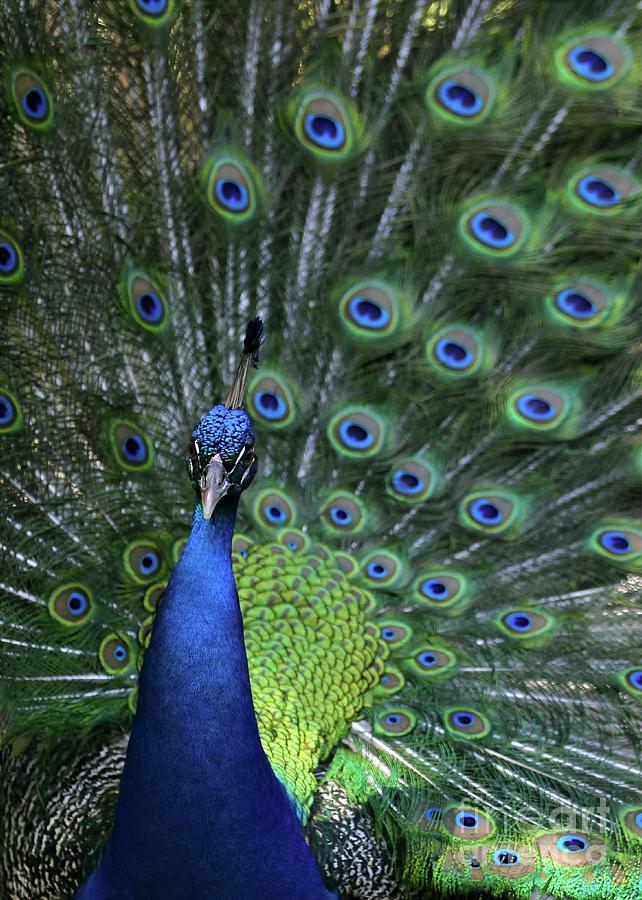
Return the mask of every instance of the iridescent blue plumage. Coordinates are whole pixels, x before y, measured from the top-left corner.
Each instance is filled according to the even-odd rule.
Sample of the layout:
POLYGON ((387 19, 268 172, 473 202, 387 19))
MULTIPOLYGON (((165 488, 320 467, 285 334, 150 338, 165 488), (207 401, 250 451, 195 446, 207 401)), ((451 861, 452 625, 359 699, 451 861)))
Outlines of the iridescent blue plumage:
POLYGON ((638 113, 639 21, 633 0, 395 0, 276 4, 255 0, 124 0, 116 2, 6 0, 0 7, 0 201, 0 550, 0 750, 6 775, 1 808, 0 894, 19 900, 80 896, 317 897, 331 891, 360 900, 425 896, 631 900, 639 894, 641 663, 637 642, 642 545, 639 505, 638 239, 640 199, 638 113))

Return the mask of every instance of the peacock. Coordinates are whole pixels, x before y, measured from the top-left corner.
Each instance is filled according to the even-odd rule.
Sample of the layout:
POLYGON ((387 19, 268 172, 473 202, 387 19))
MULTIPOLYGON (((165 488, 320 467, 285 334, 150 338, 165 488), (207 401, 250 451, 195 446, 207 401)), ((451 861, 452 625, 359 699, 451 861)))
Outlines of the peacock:
POLYGON ((642 896, 642 655, 638 297, 640 19, 633 0, 6 0, 0 6, 0 338, 0 666, 2 776, 0 895, 7 900, 284 900, 432 898, 636 898, 642 896))

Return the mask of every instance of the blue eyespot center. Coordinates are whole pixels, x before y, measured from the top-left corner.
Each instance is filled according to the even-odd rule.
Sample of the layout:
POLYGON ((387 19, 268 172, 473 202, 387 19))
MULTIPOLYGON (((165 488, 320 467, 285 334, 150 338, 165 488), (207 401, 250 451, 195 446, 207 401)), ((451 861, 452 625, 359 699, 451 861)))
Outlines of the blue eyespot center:
POLYGON ((468 117, 472 117, 481 111, 484 106, 484 102, 480 96, 461 83, 451 79, 447 79, 440 84, 438 91, 438 99, 445 108, 459 116, 468 117))
POLYGON ((265 513, 266 518, 272 523, 274 524, 286 521, 288 517, 285 510, 274 503, 266 508, 265 513))
POLYGON ((160 298, 155 292, 148 291, 139 295, 136 299, 136 308, 140 316, 146 321, 152 323, 156 323, 161 320, 163 313, 163 305, 160 298))
POLYGON ((447 586, 444 582, 434 579, 429 579, 421 583, 420 589, 423 594, 433 600, 439 601, 448 599, 449 595, 449 591, 447 586))
POLYGON ((147 575, 153 574, 159 567, 159 559, 158 554, 153 551, 149 551, 140 558, 140 569, 142 574, 147 575))
POLYGON ((574 853, 586 850, 588 846, 588 842, 583 837, 576 835, 564 835, 557 840, 557 847, 564 852, 574 853))
POLYGON ((496 864, 503 866, 513 866, 517 864, 521 861, 521 855, 515 851, 507 849, 501 849, 493 853, 493 858, 496 864))
POLYGON ((162 15, 166 10, 168 0, 136 0, 138 7, 146 14, 154 16, 162 15))
POLYGON ((599 542, 607 551, 621 555, 625 555, 631 552, 632 546, 630 541, 624 533, 619 531, 608 531, 601 534, 599 538, 599 542))
POLYGON ((143 439, 137 435, 130 435, 121 442, 121 451, 124 457, 128 462, 135 463, 145 462, 147 455, 147 448, 143 439))
POLYGON ((421 492, 424 487, 424 483, 419 477, 412 473, 403 470, 399 470, 392 476, 392 484, 396 491, 403 494, 411 495, 415 495, 421 492))
MULTIPOLYGON (((642 690, 642 670, 636 670, 628 673, 628 680, 632 687, 636 688, 638 690, 642 690)), ((642 812, 640 815, 642 816, 642 812)))
POLYGON ((14 270, 16 268, 18 261, 18 256, 14 247, 10 243, 4 242, 0 244, 0 272, 7 274, 14 270))
POLYGON ((327 149, 338 149, 344 144, 346 136, 344 127, 342 123, 326 115, 313 114, 309 114, 305 116, 304 125, 304 129, 306 134, 311 141, 321 147, 327 149))
POLYGON ((342 440, 346 446, 352 449, 368 449, 374 442, 374 437, 365 427, 349 420, 345 420, 339 427, 339 433, 342 440))
POLYGON ((474 356, 472 352, 462 344, 449 338, 442 338, 435 344, 435 351, 437 358, 449 368, 458 370, 467 368, 474 362, 474 356))
POLYGON ((463 712, 455 712, 452 718, 454 724, 458 727, 463 727, 470 726, 474 721, 474 715, 469 713, 463 712))
POLYGON ((471 222, 471 229, 475 237, 483 244, 494 249, 503 249, 512 245, 514 241, 514 236, 511 229, 494 216, 486 212, 482 211, 473 216, 471 222))
POLYGON ((381 635, 384 640, 389 641, 395 640, 397 636, 395 629, 391 628, 382 628, 381 635))
POLYGON ((583 294, 571 288, 564 290, 557 294, 555 301, 558 308, 563 312, 573 318, 586 319, 592 318, 596 314, 597 310, 596 304, 583 294))
POLYGON ((501 523, 504 517, 499 507, 490 501, 484 498, 473 501, 470 507, 470 513, 473 519, 480 524, 487 525, 496 525, 501 523))
POLYGON ((555 407, 548 401, 544 398, 536 394, 527 394, 520 397, 517 401, 517 408, 521 414, 530 419, 543 422, 549 421, 555 417, 556 413, 555 407))
POLYGON ((580 45, 571 50, 568 55, 568 61, 574 71, 581 77, 589 81, 596 82, 600 82, 608 79, 612 75, 614 70, 612 65, 600 54, 595 49, 580 45))
POLYGON ((330 511, 330 516, 333 522, 339 525, 346 525, 352 523, 352 516, 349 511, 342 507, 333 507, 330 511))
POLYGON ((466 828, 473 828, 477 827, 480 821, 480 816, 471 811, 461 811, 455 817, 455 823, 457 827, 466 828))
POLYGON ((249 204, 249 192, 245 186, 235 181, 228 179, 224 179, 216 182, 215 193, 216 198, 221 206, 232 212, 242 212, 248 208, 249 204))
POLYGON ((381 579, 387 576, 388 572, 387 567, 380 562, 370 562, 367 567, 367 574, 371 577, 378 579, 381 579))
POLYGON ((287 543, 287 547, 293 551, 298 549, 297 547, 297 543, 294 541, 290 541, 287 543))
POLYGON ((379 330, 384 328, 390 321, 390 312, 372 300, 357 296, 351 299, 348 305, 348 309, 351 317, 356 323, 365 328, 372 330, 379 330))
POLYGON ((589 175, 582 178, 577 187, 578 192, 581 198, 591 205, 600 208, 611 208, 617 205, 622 199, 620 192, 615 188, 602 179, 595 176, 589 175))
POLYGON ((385 720, 388 724, 395 725, 400 723, 401 717, 397 714, 389 714, 385 720))
POLYGON ((283 399, 275 393, 266 390, 258 392, 255 396, 254 400, 254 404, 258 412, 267 419, 272 420, 277 420, 283 418, 286 412, 286 405, 283 399))
POLYGON ((529 630, 531 623, 531 618, 526 613, 520 612, 514 612, 506 616, 505 623, 514 630, 523 632, 529 630))
POLYGON ((0 426, 5 426, 13 423, 17 414, 15 406, 11 399, 5 395, 0 395, 0 426))
POLYGON ((432 667, 436 663, 437 659, 436 655, 430 651, 424 651, 419 655, 418 660, 421 664, 428 667, 432 667))
POLYGON ((116 660, 121 661, 125 660, 127 656, 127 649, 122 645, 118 645, 113 651, 113 655, 116 660))
POLYGON ((47 113, 48 104, 46 94, 42 88, 35 86, 27 91, 22 99, 22 105, 24 110, 29 117, 33 119, 39 120, 45 117, 47 113))
POLYGON ((67 609, 70 614, 74 616, 80 616, 88 609, 88 601, 85 595, 78 591, 74 591, 67 597, 67 609))

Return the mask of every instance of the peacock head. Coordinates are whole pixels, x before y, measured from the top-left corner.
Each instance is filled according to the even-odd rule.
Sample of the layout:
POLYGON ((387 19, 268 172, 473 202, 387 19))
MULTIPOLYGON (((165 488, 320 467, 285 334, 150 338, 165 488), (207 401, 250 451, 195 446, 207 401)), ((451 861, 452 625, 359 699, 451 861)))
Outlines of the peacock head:
POLYGON ((254 448, 255 437, 247 414, 242 408, 229 409, 224 405, 216 405, 202 418, 192 433, 192 439, 189 445, 187 463, 190 478, 200 496, 204 518, 209 519, 218 503, 225 496, 237 496, 251 484, 257 469, 257 460, 254 448))
POLYGON ((263 327, 260 319, 254 319, 247 327, 241 360, 225 403, 213 407, 200 421, 192 433, 192 439, 188 449, 187 466, 190 478, 202 504, 204 519, 210 519, 218 503, 226 496, 238 498, 251 483, 256 473, 258 464, 254 448, 255 438, 248 415, 241 406, 248 374, 251 367, 257 365, 259 351, 263 338, 263 327))

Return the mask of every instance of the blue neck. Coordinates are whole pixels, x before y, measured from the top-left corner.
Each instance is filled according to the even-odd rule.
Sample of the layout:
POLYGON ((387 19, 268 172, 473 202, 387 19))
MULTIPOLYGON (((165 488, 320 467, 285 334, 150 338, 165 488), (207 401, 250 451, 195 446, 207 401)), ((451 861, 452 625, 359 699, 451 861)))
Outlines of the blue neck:
POLYGON ((281 783, 275 777, 260 742, 252 701, 240 610, 231 562, 231 545, 238 501, 226 498, 220 502, 211 521, 205 521, 198 506, 189 539, 160 604, 140 678, 138 708, 131 734, 112 836, 101 867, 76 896, 83 898, 219 898, 315 900, 332 896, 325 889, 295 813, 281 783))

